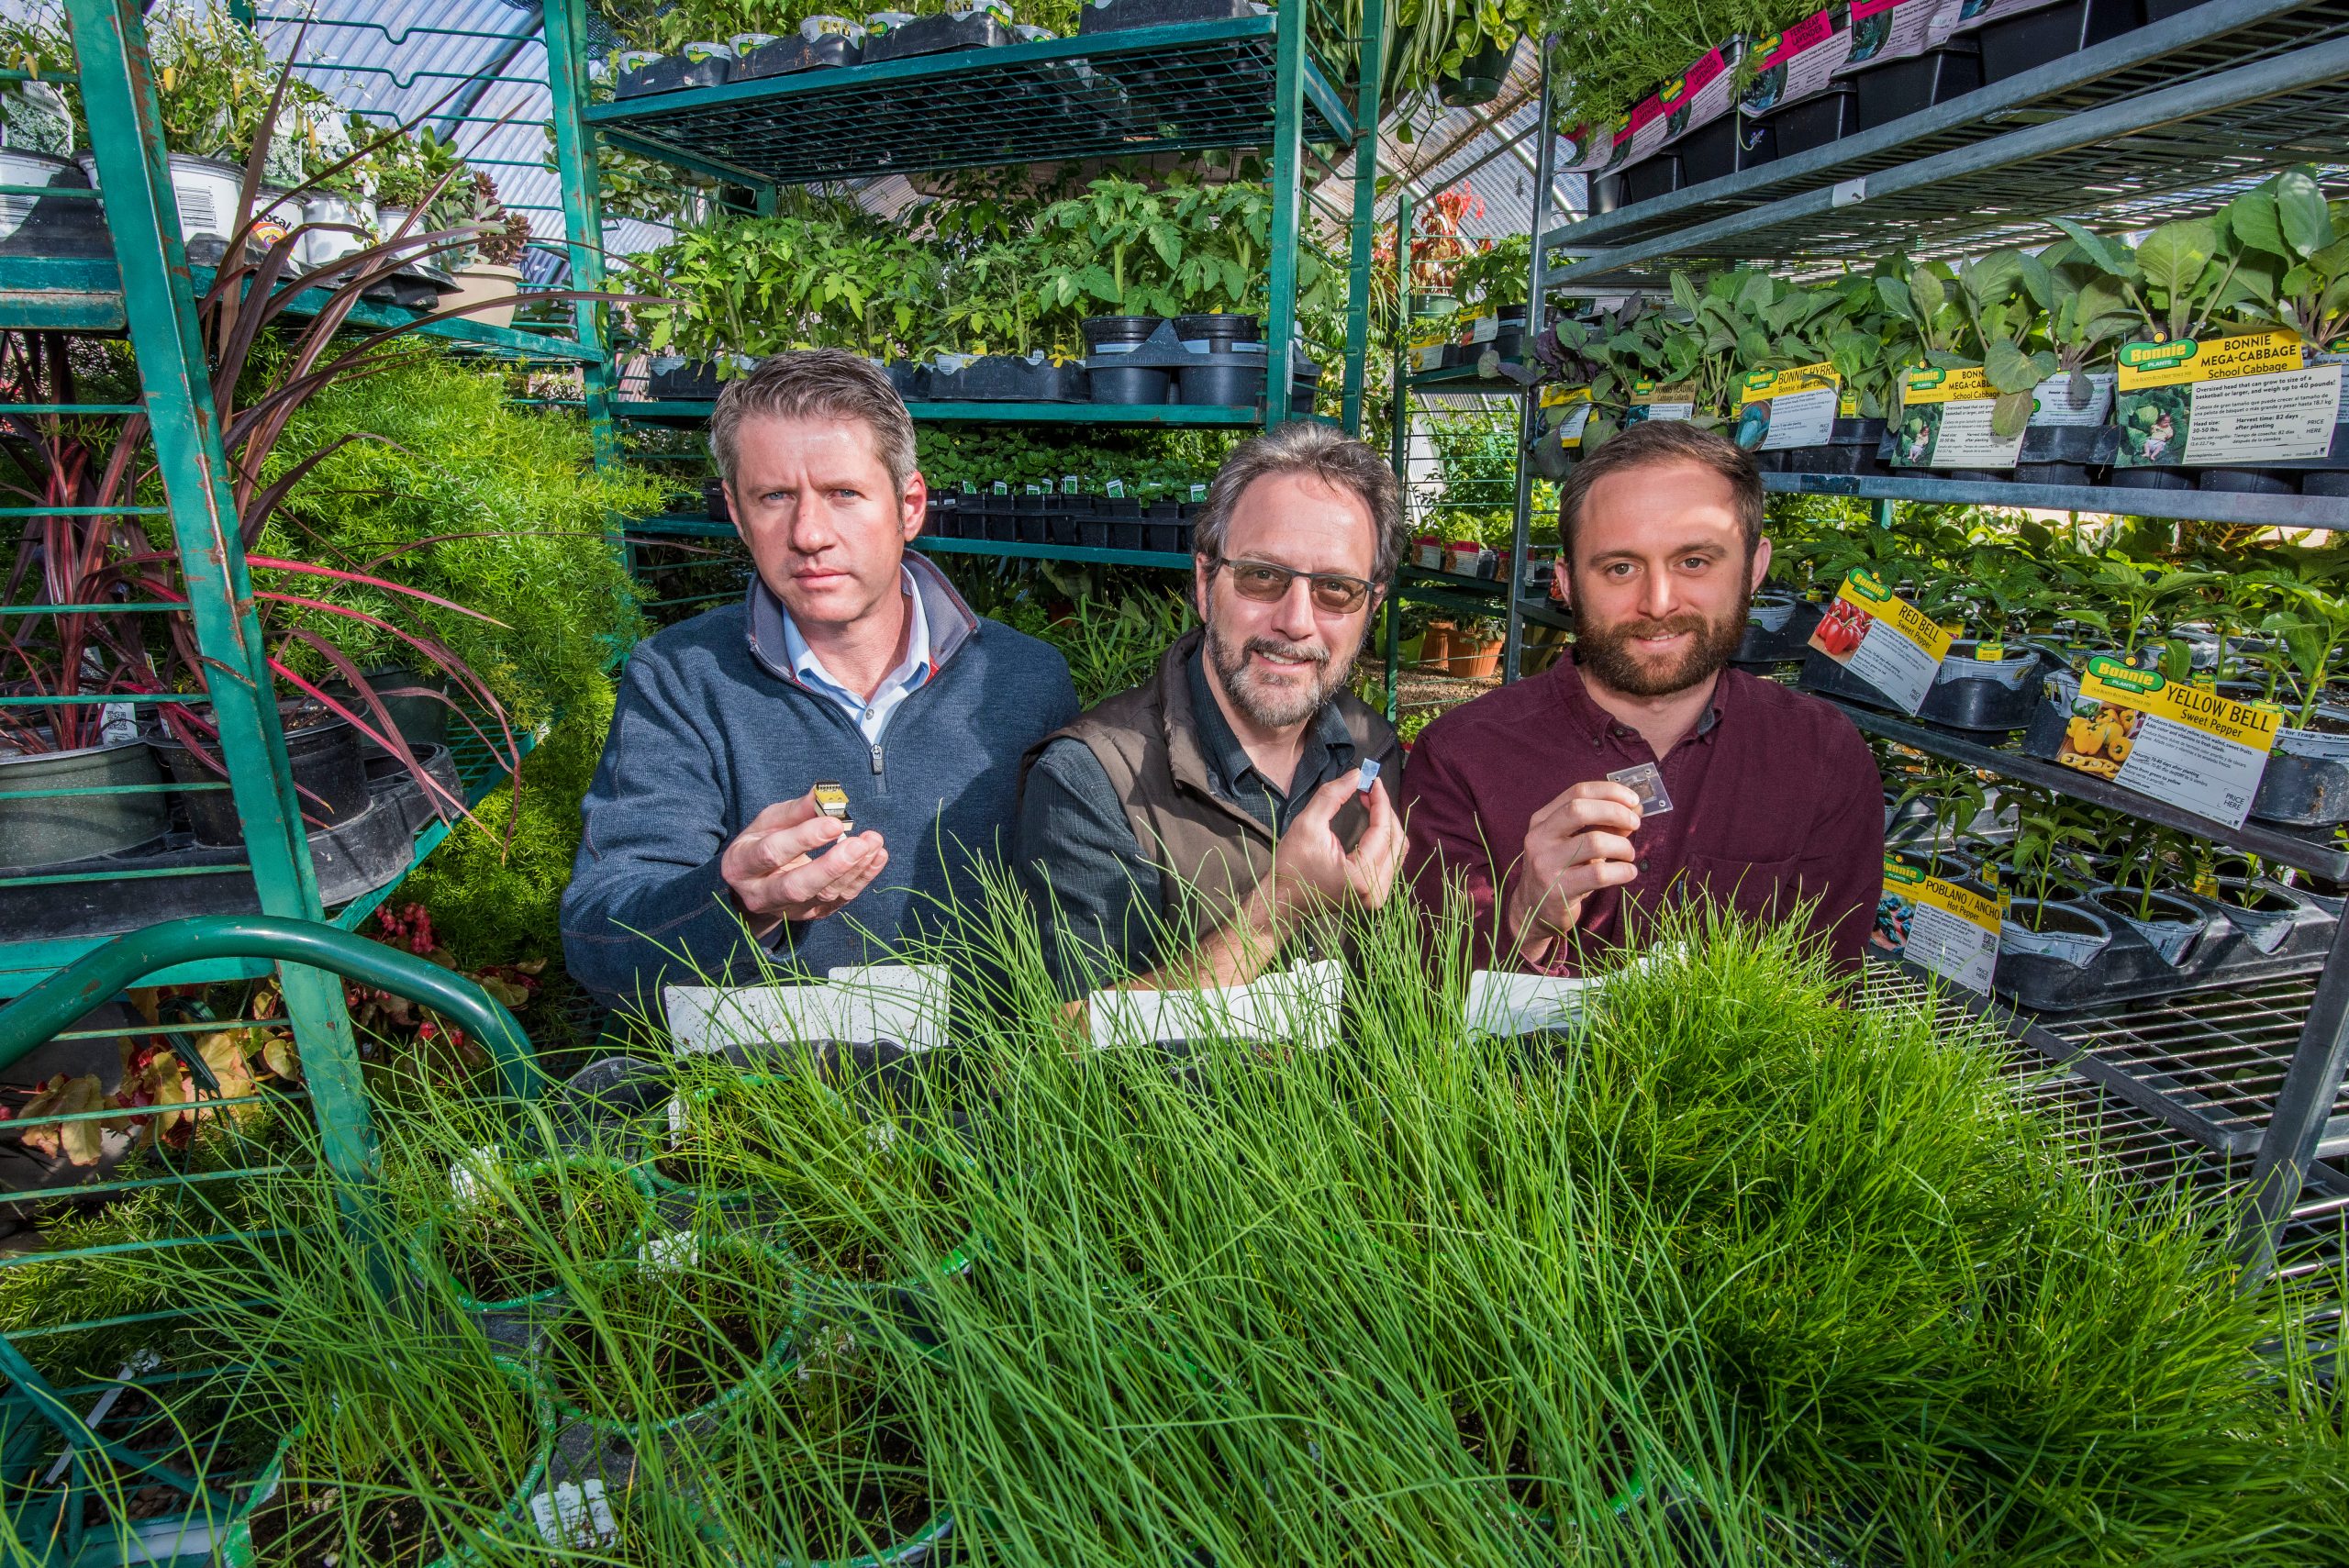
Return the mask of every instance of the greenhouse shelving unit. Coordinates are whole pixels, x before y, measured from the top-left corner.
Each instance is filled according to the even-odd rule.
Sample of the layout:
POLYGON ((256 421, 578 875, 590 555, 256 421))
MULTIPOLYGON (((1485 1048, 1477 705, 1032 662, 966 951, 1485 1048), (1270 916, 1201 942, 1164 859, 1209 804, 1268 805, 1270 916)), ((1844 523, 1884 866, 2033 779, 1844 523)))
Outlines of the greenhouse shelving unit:
MULTIPOLYGON (((1526 628, 1531 624, 1570 632, 1572 617, 1526 587, 1534 481, 1527 458, 1539 429, 1540 404, 1527 385, 1510 379, 1487 377, 1476 364, 1418 370, 1410 365, 1408 343, 1398 342, 1391 371, 1393 425, 1391 460, 1406 499, 1407 518, 1413 503, 1414 408, 1431 404, 1457 406, 1462 400, 1503 406, 1515 425, 1511 474, 1512 541, 1506 575, 1494 579, 1471 578, 1403 562, 1390 594, 1390 605, 1415 603, 1480 617, 1497 617, 1504 625, 1499 676, 1505 684, 1521 676, 1526 628)), ((1531 233, 1544 233, 1552 212, 1555 139, 1537 132, 1531 233)), ((1389 720, 1399 718, 1401 617, 1389 610, 1383 637, 1389 720)), ((1398 199, 1397 239, 1398 276, 1404 281, 1407 313, 1410 302, 1412 204, 1408 189, 1398 199)), ((1549 42, 1541 42, 1537 128, 1548 126, 1553 110, 1549 42)), ((1527 300, 1542 302, 1550 288, 1546 254, 1536 245, 1530 268, 1527 300)), ((1529 306, 1525 329, 1528 346, 1542 319, 1538 305, 1529 306)))
MULTIPOLYGON (((554 123, 574 281, 589 288, 602 284, 601 217, 591 150, 598 141, 750 189, 763 206, 779 186, 1055 161, 1269 146, 1273 206, 1266 338, 1268 365, 1286 366, 1297 338, 1297 284, 1308 160, 1330 168, 1349 152, 1356 159, 1341 424, 1360 428, 1384 6, 1367 0, 1356 58, 1332 62, 1308 40, 1310 0, 1284 0, 1271 15, 1142 28, 796 73, 605 103, 588 102, 584 0, 559 0, 546 8, 554 123)), ((1258 405, 1208 406, 913 401, 907 407, 917 422, 1088 428, 1265 428, 1293 417, 1290 377, 1274 373, 1258 405)), ((588 370, 585 405, 615 453, 621 420, 692 427, 707 421, 711 403, 619 397, 617 367, 607 361, 588 370)), ((974 540, 930 541, 922 547, 1008 557, 1186 567, 1189 557, 974 540)), ((702 537, 676 517, 631 520, 630 531, 651 537, 702 537)), ((581 342, 607 341, 593 310, 581 309, 581 342)))
MULTIPOLYGON (((2349 6, 2273 0, 2210 0, 1976 92, 1800 155, 1542 234, 1536 255, 1559 259, 1550 281, 1580 295, 1660 287, 1674 269, 1747 263, 1794 278, 1825 275, 1896 251, 1920 260, 2053 240, 2052 217, 2129 228, 2211 211, 2287 163, 2337 163, 2349 139, 2349 6)), ((1973 1004, 2025 1042, 2203 1146, 2251 1162, 2242 1245, 2254 1270, 2272 1266, 2279 1239, 2316 1208, 2338 1209, 2349 1177, 2327 1161, 2349 1151, 2349 923, 2341 923, 2317 975, 2185 992, 2156 1001, 2034 1020, 1986 998, 1973 1004)), ((2339 499, 1789 473, 1765 474, 1770 491, 1898 501, 2048 508, 2308 528, 2349 528, 2349 503, 2339 499)), ((2076 772, 1848 704, 1860 728, 1922 752, 2163 824, 2337 883, 2349 873, 2349 857, 2336 838, 2251 827, 2233 830, 2076 772)))

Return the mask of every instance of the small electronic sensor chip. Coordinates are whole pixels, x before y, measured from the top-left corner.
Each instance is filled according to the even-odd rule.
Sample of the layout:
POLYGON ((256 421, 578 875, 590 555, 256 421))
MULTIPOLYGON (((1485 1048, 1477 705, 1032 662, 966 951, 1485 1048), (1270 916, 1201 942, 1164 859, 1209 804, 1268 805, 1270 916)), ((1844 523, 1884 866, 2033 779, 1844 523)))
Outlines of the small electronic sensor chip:
POLYGON ((1609 781, 1625 785, 1639 797, 1642 818, 1671 811, 1673 807, 1658 766, 1651 762, 1613 772, 1607 775, 1609 781))
POLYGON ((812 791, 815 802, 821 814, 841 821, 844 833, 852 831, 849 795, 838 781, 816 781, 812 791))

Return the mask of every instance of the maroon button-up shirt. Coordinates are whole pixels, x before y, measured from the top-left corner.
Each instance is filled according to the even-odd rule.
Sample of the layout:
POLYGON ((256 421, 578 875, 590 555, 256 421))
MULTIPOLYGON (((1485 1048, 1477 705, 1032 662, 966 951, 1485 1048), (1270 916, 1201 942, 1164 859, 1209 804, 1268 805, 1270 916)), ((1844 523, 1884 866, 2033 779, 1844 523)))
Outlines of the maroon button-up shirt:
POLYGON ((1640 875, 1631 884, 1594 893, 1585 902, 1575 941, 1542 970, 1573 973, 1573 951, 1629 945, 1643 939, 1642 912, 1697 897, 1764 919, 1785 915, 1808 899, 1819 901, 1815 919, 1839 961, 1859 963, 1882 889, 1883 822, 1880 775, 1855 726, 1826 702, 1731 668, 1721 672, 1710 706, 1694 730, 1659 760, 1639 732, 1616 721, 1592 700, 1570 658, 1545 673, 1486 695, 1437 718, 1422 732, 1407 762, 1401 795, 1408 830, 1407 873, 1422 902, 1441 909, 1447 875, 1464 880, 1476 917, 1478 963, 1524 968, 1497 938, 1533 814, 1571 786, 1642 762, 1658 762, 1673 810, 1646 817, 1633 839, 1640 875))

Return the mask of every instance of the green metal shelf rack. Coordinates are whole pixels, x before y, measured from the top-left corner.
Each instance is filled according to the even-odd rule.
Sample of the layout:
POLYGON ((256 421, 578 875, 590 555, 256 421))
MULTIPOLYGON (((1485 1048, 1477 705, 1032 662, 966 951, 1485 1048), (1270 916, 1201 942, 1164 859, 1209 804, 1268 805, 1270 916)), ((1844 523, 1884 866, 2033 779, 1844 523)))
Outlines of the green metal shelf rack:
POLYGON ((2349 528, 2349 500, 2319 496, 2246 495, 2097 486, 2050 485, 1902 476, 1781 473, 1763 474, 1765 488, 1771 492, 1963 506, 1995 506, 2199 520, 2214 523, 2316 529, 2349 528))
MULTIPOLYGON (((573 284, 596 289, 604 279, 601 209, 592 150, 597 141, 749 188, 763 206, 778 186, 957 169, 1217 149, 1269 148, 1274 204, 1266 342, 1269 365, 1286 364, 1297 337, 1296 301, 1306 165, 1320 147, 1352 152, 1355 165, 1341 426, 1360 430, 1368 306, 1385 0, 1366 0, 1348 70, 1334 71, 1308 38, 1311 0, 1281 0, 1271 15, 1122 30, 727 83, 717 87, 591 104, 587 91, 586 0, 554 0, 545 7, 554 129, 573 284)), ((1267 428, 1292 417, 1290 378, 1275 373, 1257 406, 911 402, 918 422, 1108 428, 1267 428)), ((600 355, 587 369, 584 405, 600 431, 598 449, 616 460, 623 420, 687 428, 707 422, 710 403, 620 397, 616 366, 600 355)), ((1188 567, 1188 558, 1045 545, 980 549, 984 541, 929 541, 923 547, 1038 559, 1188 567)), ((596 308, 580 307, 578 341, 602 349, 610 335, 596 308)))

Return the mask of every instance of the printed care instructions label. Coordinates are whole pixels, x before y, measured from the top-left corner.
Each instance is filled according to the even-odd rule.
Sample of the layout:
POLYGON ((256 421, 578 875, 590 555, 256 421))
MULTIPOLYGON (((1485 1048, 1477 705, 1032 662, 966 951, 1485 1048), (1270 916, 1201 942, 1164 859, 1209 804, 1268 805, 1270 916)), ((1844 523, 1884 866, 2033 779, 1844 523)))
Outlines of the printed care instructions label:
POLYGON ((1954 637, 1916 606, 1899 598, 1866 570, 1855 570, 1847 577, 1808 643, 1871 685, 1905 712, 1914 715, 1920 707, 1954 637))
POLYGON ((1884 862, 1885 895, 1893 905, 1893 918, 1906 920, 1900 945, 1903 956, 1933 973, 1978 993, 1988 993, 1997 960, 2003 911, 2001 900, 1931 875, 1892 856, 1884 862))
POLYGON ((1849 51, 1843 71, 1914 56, 1939 40, 1929 37, 1935 16, 1943 9, 1943 0, 1852 0, 1849 51))
POLYGON ((1695 404, 1690 390, 1686 384, 1659 384, 1647 381, 1634 382, 1624 422, 1627 426, 1646 419, 1664 421, 1687 421, 1694 418, 1695 404))
POLYGON ((2243 824, 2283 718, 2280 709, 2269 705, 2238 701, 2198 686, 2168 681, 2156 672, 2135 669, 2108 655, 2091 657, 2067 721, 2056 761, 2235 828, 2243 824))
POLYGON ((1588 386, 1572 387, 1553 384, 1542 388, 1540 396, 1540 406, 1547 417, 1548 428, 1559 434, 1560 445, 1570 450, 1579 448, 1592 410, 1591 390, 1588 386))
POLYGON ((1823 92, 1832 73, 1845 64, 1853 39, 1839 7, 1823 8, 1779 34, 1765 36, 1755 42, 1748 57, 1752 73, 1742 101, 1745 113, 1757 116, 1823 92))
POLYGON ((2121 466, 2175 465, 2243 465, 2323 457, 2328 453, 2342 396, 2342 364, 2307 364, 2299 337, 2281 329, 2217 339, 2127 343, 2120 350, 2116 419, 2121 437, 2117 461, 2121 466))
POLYGON ((1829 445, 1841 398, 1841 378, 1831 364, 1819 363, 1774 372, 1761 371, 1745 374, 1740 387, 1740 420, 1735 435, 1738 443, 1751 450, 1771 450, 1829 445))
POLYGON ((1664 84, 1655 95, 1665 115, 1665 145, 1720 117, 1731 106, 1734 77, 1730 58, 1717 46, 1688 68, 1681 76, 1664 84))
POLYGON ((2057 0, 1959 0, 1954 4, 1943 4, 1943 12, 1952 19, 1944 24, 1952 32, 1974 30, 1998 19, 2054 5, 2057 0))
POLYGON ((1998 436, 1991 426, 1998 394, 1980 368, 1925 369, 1907 372, 1903 379, 1903 402, 1892 461, 1896 466, 1976 468, 2011 468, 2016 464, 2024 436, 2020 428, 2009 439, 1998 436))

